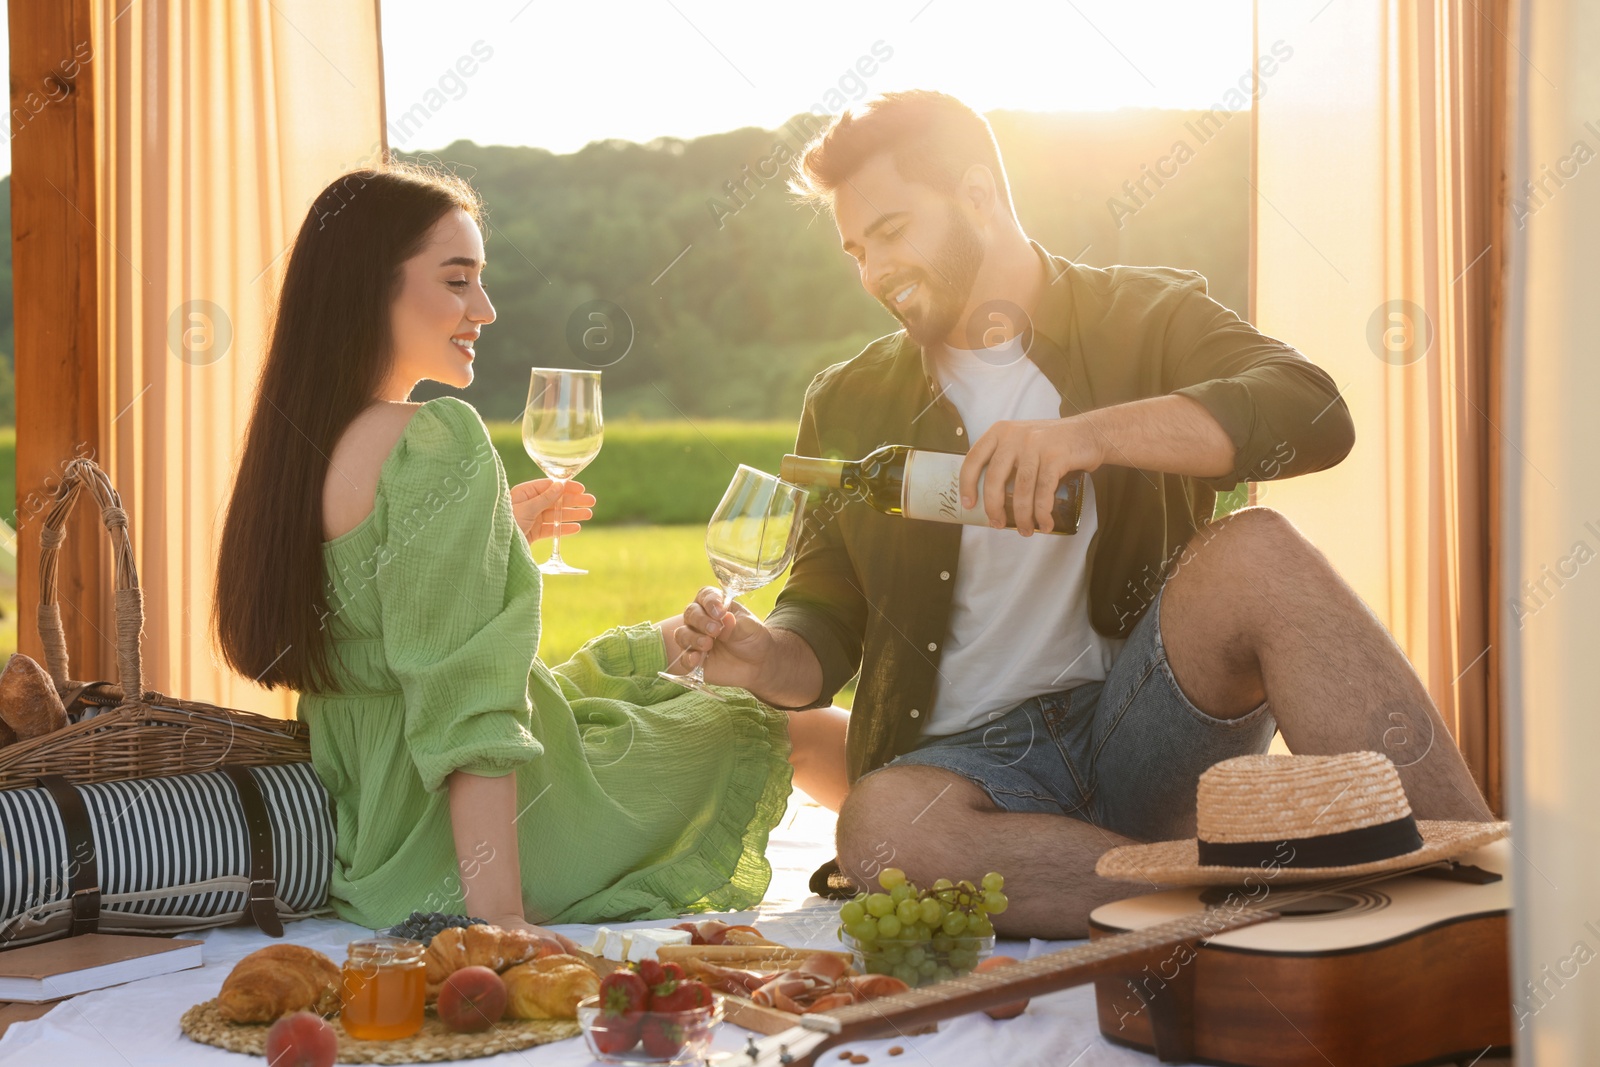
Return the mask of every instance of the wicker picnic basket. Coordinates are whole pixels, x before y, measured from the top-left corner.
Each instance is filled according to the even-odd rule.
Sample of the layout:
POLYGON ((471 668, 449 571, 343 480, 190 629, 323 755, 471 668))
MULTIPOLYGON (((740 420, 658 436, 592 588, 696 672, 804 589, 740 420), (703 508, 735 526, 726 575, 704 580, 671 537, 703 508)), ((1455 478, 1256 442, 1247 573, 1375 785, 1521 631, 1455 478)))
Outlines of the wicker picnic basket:
POLYGON ((305 724, 173 697, 143 687, 140 649, 144 616, 141 590, 121 499, 100 467, 87 457, 70 462, 41 530, 41 585, 38 621, 47 670, 68 709, 69 726, 0 749, 0 790, 33 787, 39 775, 58 775, 75 784, 188 774, 217 769, 221 764, 266 766, 310 761, 309 732, 305 724), (112 543, 115 560, 116 651, 119 683, 71 681, 56 585, 56 564, 67 520, 85 487, 93 495, 112 543))

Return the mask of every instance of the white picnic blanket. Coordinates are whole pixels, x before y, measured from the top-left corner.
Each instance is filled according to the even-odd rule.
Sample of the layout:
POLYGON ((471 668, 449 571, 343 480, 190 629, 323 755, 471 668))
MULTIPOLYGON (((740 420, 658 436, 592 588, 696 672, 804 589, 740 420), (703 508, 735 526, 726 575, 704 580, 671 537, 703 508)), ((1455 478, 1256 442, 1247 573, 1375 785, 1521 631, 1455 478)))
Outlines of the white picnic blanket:
MULTIPOLYGON (((192 1005, 214 997, 235 962, 273 940, 248 926, 235 926, 193 935, 204 940, 202 967, 84 994, 62 1002, 41 1018, 12 1025, 0 1039, 0 1065, 7 1067, 59 1067, 82 1064, 137 1067, 235 1067, 248 1061, 237 1054, 193 1042, 180 1033, 178 1018, 192 1005)), ((1094 1067, 1156 1063, 1156 1059, 1108 1043, 1098 1034, 1092 987, 1086 986, 1035 999, 1024 1016, 998 1023, 979 1013, 942 1022, 937 1033, 889 1040, 857 1041, 848 1046, 876 1063, 910 1067, 971 1067, 988 1064, 1049 1067, 1094 1067), (886 1051, 895 1044, 904 1047, 904 1055, 891 1059, 886 1051)), ((809 894, 806 883, 813 868, 832 853, 833 818, 828 812, 799 798, 771 839, 769 853, 775 880, 761 908, 731 916, 705 916, 756 924, 768 936, 788 944, 821 948, 835 947, 836 906, 809 894)), ((586 1067, 594 1063, 580 1037, 559 1043, 472 1061, 485 1067, 586 1067)), ((313 919, 288 924, 283 940, 312 947, 342 961, 347 943, 373 931, 336 920, 313 919)), ((995 951, 1024 958, 1071 945, 1071 942, 1003 942, 995 951)), ((749 1032, 726 1024, 718 1032, 713 1050, 732 1053, 743 1050, 749 1032)), ((554 927, 581 943, 593 943, 593 927, 571 925, 554 927)), ((821 1062, 837 1062, 837 1052, 829 1052, 821 1062)), ((728 1057, 725 1067, 737 1067, 738 1060, 728 1057)), ((660 926, 657 922, 616 926, 660 926)))

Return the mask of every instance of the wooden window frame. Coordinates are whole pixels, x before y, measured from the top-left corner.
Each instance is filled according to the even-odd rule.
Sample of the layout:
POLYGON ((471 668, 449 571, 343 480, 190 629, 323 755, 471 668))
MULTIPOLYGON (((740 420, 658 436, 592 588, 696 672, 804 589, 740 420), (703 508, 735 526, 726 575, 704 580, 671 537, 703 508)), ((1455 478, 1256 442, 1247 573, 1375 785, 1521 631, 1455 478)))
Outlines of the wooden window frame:
MULTIPOLYGON (((9 4, 12 159, 11 195, 15 353, 19 650, 42 663, 43 653, 35 619, 40 587, 38 533, 67 463, 79 456, 101 457, 100 411, 102 390, 98 281, 103 242, 98 217, 95 105, 99 43, 94 39, 91 0, 9 4)), ((111 649, 101 633, 105 537, 92 507, 80 507, 58 558, 57 589, 73 677, 84 679, 110 678, 111 649)))

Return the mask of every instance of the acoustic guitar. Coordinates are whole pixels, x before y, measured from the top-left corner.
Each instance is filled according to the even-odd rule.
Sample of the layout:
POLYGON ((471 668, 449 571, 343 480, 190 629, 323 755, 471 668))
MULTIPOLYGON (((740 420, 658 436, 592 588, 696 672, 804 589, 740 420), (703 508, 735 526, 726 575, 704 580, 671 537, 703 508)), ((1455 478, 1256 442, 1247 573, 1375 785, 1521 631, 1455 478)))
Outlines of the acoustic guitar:
POLYGON ((1211 937, 1193 955, 1180 951, 1136 976, 1096 981, 1099 1026, 1106 1039, 1148 1051, 1160 1051, 1151 1011, 1163 1001, 1188 1001, 1177 1009, 1191 1019, 1192 1045, 1185 1055, 1200 1062, 1251 1067, 1326 1067, 1331 1064, 1383 1067, 1443 1062, 1471 1062, 1511 1045, 1511 989, 1508 945, 1510 842, 1501 840, 1461 857, 1457 864, 1315 888, 1273 887, 1266 876, 1253 887, 1172 890, 1104 905, 1091 914, 1091 937, 1108 938, 1198 913, 1229 899, 1275 910, 1279 922, 1211 937), (1167 978, 1182 973, 1190 989, 1175 989, 1167 978))
POLYGON ((984 974, 973 974, 834 1011, 802 1015, 800 1025, 761 1041, 752 1037, 743 1053, 726 1060, 730 1067, 811 1067, 826 1050, 854 1040, 899 1035, 944 1019, 1095 981, 1102 1033, 1112 1041, 1155 1052, 1165 1062, 1202 1062, 1269 1067, 1304 1064, 1373 1067, 1469 1060, 1510 1043, 1509 983, 1506 939, 1508 846, 1503 840, 1470 854, 1459 863, 1309 886, 1172 891, 1106 905, 1091 914, 1091 941, 984 974))

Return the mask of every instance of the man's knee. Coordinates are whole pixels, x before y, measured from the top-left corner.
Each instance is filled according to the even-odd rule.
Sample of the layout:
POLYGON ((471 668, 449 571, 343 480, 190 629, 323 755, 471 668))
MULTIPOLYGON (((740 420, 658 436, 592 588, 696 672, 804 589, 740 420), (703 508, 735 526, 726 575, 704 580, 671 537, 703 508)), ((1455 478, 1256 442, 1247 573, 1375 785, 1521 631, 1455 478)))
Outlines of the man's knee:
POLYGON ((1252 506, 1240 509, 1210 523, 1206 529, 1214 531, 1214 537, 1208 542, 1229 548, 1261 550, 1259 549, 1303 543, 1302 536, 1289 518, 1279 511, 1266 506, 1252 506))
POLYGON ((1180 554, 1171 578, 1179 579, 1186 570, 1196 575, 1242 567, 1258 573, 1267 568, 1283 568, 1285 554, 1302 552, 1311 545, 1285 515, 1271 508, 1254 506, 1241 509, 1207 524, 1193 535, 1180 554))
POLYGON ((878 872, 886 867, 898 867, 911 872, 949 861, 942 853, 944 843, 963 840, 963 834, 951 826, 982 810, 994 810, 993 805, 980 787, 952 772, 929 767, 911 766, 884 769, 857 780, 842 806, 837 826, 837 846, 840 869, 860 885, 875 885, 878 872))

